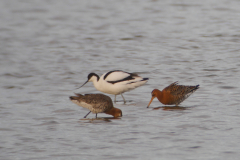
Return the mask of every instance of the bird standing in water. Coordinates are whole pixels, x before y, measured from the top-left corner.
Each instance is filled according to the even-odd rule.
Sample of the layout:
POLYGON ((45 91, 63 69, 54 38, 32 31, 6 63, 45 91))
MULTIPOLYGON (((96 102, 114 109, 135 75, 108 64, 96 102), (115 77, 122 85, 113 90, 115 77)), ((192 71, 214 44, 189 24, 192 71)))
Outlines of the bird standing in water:
POLYGON ((85 108, 89 109, 91 111, 86 115, 83 117, 86 118, 91 112, 96 113, 96 119, 98 113, 105 113, 114 116, 116 119, 116 117, 120 117, 122 116, 122 112, 120 109, 113 107, 113 105, 112 101, 110 97, 102 94, 87 94, 83 95, 79 94, 76 94, 76 96, 73 96, 69 97, 72 102, 76 104, 85 108))
POLYGON ((177 106, 187 98, 194 92, 199 88, 199 85, 194 86, 190 86, 178 85, 178 82, 175 82, 169 85, 169 86, 165 88, 161 91, 157 89, 154 89, 151 94, 152 94, 152 97, 147 107, 148 108, 155 97, 157 97, 159 101, 163 104, 168 105, 173 105, 175 104, 177 106))
POLYGON ((114 102, 116 102, 116 95, 117 95, 121 94, 122 97, 125 105, 126 101, 122 94, 122 93, 129 91, 137 87, 141 86, 147 82, 149 78, 143 78, 139 76, 135 73, 130 73, 119 70, 113 70, 115 71, 110 71, 104 74, 100 77, 96 74, 95 73, 91 73, 88 75, 88 79, 80 88, 86 84, 88 82, 93 82, 95 88, 100 91, 106 93, 115 95, 115 99, 114 102))

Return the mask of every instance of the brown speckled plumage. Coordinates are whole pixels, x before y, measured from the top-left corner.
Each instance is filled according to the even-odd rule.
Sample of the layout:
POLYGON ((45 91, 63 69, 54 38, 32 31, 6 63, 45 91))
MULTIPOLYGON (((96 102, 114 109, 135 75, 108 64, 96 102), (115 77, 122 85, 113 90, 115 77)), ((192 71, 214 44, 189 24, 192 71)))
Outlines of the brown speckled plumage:
MULTIPOLYGON (((116 113, 111 113, 119 109, 113 107, 113 105, 112 101, 110 97, 103 94, 86 94, 84 95, 80 94, 76 94, 76 96, 73 96, 69 97, 72 102, 78 105, 88 109, 92 112, 97 114, 98 113, 105 113, 113 115, 115 117, 119 117, 121 115, 114 115, 116 113)), ((120 113, 121 109, 119 112, 120 113)))

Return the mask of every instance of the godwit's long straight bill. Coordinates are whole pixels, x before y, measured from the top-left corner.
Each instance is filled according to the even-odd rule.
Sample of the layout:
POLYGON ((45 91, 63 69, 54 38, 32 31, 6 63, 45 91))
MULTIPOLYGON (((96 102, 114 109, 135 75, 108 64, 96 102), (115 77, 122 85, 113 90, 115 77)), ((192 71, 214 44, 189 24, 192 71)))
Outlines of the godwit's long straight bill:
POLYGON ((147 107, 148 109, 150 105, 155 97, 156 96, 153 96, 150 101, 147 107))

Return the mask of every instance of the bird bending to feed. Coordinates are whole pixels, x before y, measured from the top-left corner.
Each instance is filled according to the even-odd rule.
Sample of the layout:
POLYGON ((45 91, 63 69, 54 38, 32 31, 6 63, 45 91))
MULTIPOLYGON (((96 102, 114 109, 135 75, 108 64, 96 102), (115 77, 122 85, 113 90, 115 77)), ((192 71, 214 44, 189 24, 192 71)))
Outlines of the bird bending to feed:
POLYGON ((178 82, 175 82, 169 85, 169 86, 165 88, 161 91, 157 89, 154 89, 151 94, 152 94, 152 97, 147 107, 148 108, 155 97, 157 97, 159 101, 163 104, 167 105, 171 105, 175 104, 177 106, 187 98, 194 92, 199 88, 199 85, 194 86, 190 86, 178 85, 178 82))
POLYGON ((110 97, 102 94, 84 94, 86 95, 76 94, 75 92, 76 96, 73 96, 69 97, 72 102, 78 105, 88 109, 91 111, 85 116, 83 117, 85 118, 87 117, 89 113, 94 112, 92 113, 96 113, 96 119, 98 113, 105 113, 114 116, 116 119, 116 117, 120 117, 122 116, 122 112, 120 109, 116 108, 113 107, 113 105, 112 101, 110 97))
POLYGON ((88 82, 93 82, 95 88, 100 91, 106 93, 115 95, 115 99, 114 102, 116 102, 116 95, 122 94, 121 95, 124 101, 124 105, 126 102, 126 101, 123 96, 122 93, 129 91, 137 87, 141 86, 147 82, 149 78, 143 78, 139 76, 135 73, 130 73, 119 70, 113 70, 115 71, 110 71, 104 74, 100 77, 96 74, 95 73, 91 73, 88 75, 88 79, 80 88, 86 84, 88 82))

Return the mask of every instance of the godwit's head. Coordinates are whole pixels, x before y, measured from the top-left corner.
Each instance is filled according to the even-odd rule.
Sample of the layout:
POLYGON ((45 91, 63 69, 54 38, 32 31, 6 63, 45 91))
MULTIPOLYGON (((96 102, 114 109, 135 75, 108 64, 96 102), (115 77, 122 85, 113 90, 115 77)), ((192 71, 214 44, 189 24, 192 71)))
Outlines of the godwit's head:
POLYGON ((97 81, 99 80, 99 76, 98 75, 94 73, 90 73, 88 76, 88 80, 81 86, 78 88, 77 89, 81 88, 83 86, 88 82, 92 82, 97 81))
POLYGON ((122 117, 122 111, 120 109, 116 108, 114 108, 115 112, 114 110, 114 115, 113 115, 115 118, 120 117, 122 117))
POLYGON ((106 112, 104 113, 114 116, 115 118, 119 117, 122 117, 122 111, 120 109, 116 108, 113 107, 113 108, 106 112))
POLYGON ((157 95, 158 90, 156 89, 154 89, 151 93, 152 98, 151 99, 147 107, 148 108, 152 102, 153 100, 157 95))

